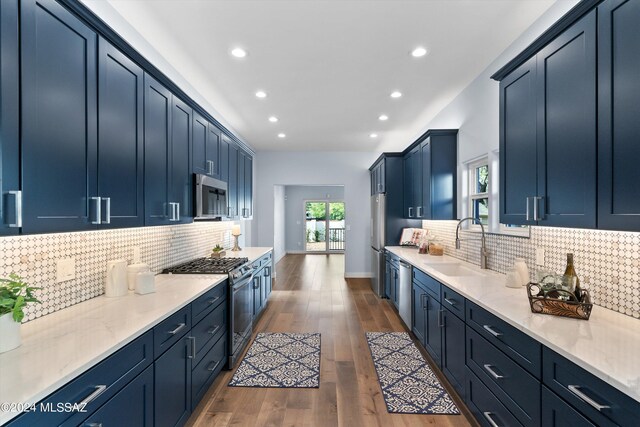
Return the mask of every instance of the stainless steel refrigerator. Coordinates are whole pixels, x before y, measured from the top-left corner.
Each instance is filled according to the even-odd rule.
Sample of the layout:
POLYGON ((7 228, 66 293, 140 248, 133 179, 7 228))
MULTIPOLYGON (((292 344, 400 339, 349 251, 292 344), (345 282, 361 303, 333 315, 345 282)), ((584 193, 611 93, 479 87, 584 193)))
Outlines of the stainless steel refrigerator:
POLYGON ((385 257, 384 253, 386 226, 385 216, 386 208, 386 194, 375 194, 371 196, 371 248, 373 277, 371 281, 372 289, 380 298, 385 296, 384 286, 385 264, 385 257))

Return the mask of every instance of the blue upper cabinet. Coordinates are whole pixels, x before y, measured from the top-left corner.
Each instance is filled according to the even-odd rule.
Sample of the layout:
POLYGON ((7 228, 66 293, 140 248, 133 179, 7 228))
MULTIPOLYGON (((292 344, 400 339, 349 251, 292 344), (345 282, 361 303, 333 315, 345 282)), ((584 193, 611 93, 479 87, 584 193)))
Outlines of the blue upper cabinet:
POLYGON ((207 148, 208 122, 201 116, 194 111, 193 116, 192 143, 192 170, 194 174, 207 174, 209 169, 209 165, 207 162, 206 148, 207 148))
POLYGON ((239 148, 233 143, 229 143, 229 155, 228 159, 229 163, 228 195, 228 215, 233 218, 237 217, 239 215, 238 206, 238 168, 239 148))
POLYGON ((229 150, 230 144, 233 144, 231 140, 224 134, 221 134, 220 137, 219 164, 219 179, 228 184, 229 180, 229 150))
POLYGON ((640 133, 640 78, 640 31, 640 2, 631 0, 609 0, 598 7, 599 40, 598 49, 599 60, 598 65, 598 111, 599 115, 598 144, 598 228, 640 231, 640 199, 638 189, 640 178, 640 169, 637 164, 640 157, 640 145, 637 140, 640 133))
POLYGON ((0 235, 17 234, 20 226, 20 212, 18 212, 21 199, 19 177, 19 79, 18 0, 0 1, 0 235))
POLYGON ((219 178, 220 172, 220 142, 221 134, 219 129, 213 124, 209 123, 208 133, 206 143, 207 165, 207 174, 215 178, 219 178))
POLYGON ((105 211, 101 222, 103 227, 125 227, 140 226, 144 224, 143 171, 144 163, 143 116, 143 101, 144 75, 142 69, 105 40, 100 37, 99 42, 98 73, 98 91, 99 95, 98 112, 98 193, 105 211))
POLYGON ((169 190, 168 205, 177 212, 177 217, 169 215, 169 221, 172 223, 187 223, 192 222, 193 215, 192 212, 192 191, 193 180, 191 176, 191 161, 190 154, 192 127, 192 109, 185 103, 181 101, 175 96, 172 97, 171 120, 172 120, 170 149, 169 190), (177 205, 171 203, 177 203, 177 205))
POLYGON ((404 212, 405 218, 415 219, 419 217, 417 212, 422 203, 419 196, 421 195, 421 180, 420 157, 420 146, 414 148, 406 154, 403 159, 404 189, 404 212))
POLYGON ((247 153, 244 153, 245 171, 245 188, 244 195, 245 199, 243 217, 248 218, 253 217, 252 204, 253 196, 252 192, 253 172, 253 159, 251 155, 247 153))
POLYGON ((593 10, 566 30, 531 59, 509 74, 500 84, 500 124, 501 198, 500 221, 507 224, 527 224, 588 228, 596 228, 596 122, 596 16, 593 10))
POLYGON ((22 168, 23 232, 28 233, 94 229, 100 220, 97 187, 97 84, 96 59, 97 35, 74 16, 53 0, 23 0, 21 4, 22 100, 22 168))

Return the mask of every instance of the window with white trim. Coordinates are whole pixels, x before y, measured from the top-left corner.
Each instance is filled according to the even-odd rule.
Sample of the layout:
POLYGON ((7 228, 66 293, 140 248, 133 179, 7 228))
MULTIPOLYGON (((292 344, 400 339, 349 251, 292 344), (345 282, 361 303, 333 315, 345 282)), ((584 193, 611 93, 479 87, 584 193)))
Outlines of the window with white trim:
POLYGON ((490 224, 490 206, 489 193, 490 171, 488 158, 485 157, 468 164, 468 175, 469 179, 468 190, 468 216, 475 218, 486 227, 490 224))

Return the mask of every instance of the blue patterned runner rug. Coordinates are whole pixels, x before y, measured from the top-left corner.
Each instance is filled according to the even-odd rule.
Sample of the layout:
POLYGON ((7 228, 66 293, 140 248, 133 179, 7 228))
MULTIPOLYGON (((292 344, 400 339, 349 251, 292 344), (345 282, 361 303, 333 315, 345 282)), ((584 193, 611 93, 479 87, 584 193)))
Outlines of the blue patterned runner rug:
POLYGON ((450 397, 413 343, 408 333, 402 332, 367 332, 366 337, 373 359, 378 378, 389 413, 436 414, 459 414, 460 412, 450 397))
POLYGON ((259 333, 241 362, 228 385, 242 387, 298 388, 318 388, 320 373, 320 333, 259 333))

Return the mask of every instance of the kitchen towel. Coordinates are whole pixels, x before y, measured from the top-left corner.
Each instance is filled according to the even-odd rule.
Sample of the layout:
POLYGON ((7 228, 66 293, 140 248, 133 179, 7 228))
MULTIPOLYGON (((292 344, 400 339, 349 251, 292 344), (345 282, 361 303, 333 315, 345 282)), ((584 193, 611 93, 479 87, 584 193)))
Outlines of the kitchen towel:
POLYGON ((412 341, 408 333, 402 332, 367 332, 366 336, 385 401, 389 413, 434 414, 461 414, 455 404, 412 341))

